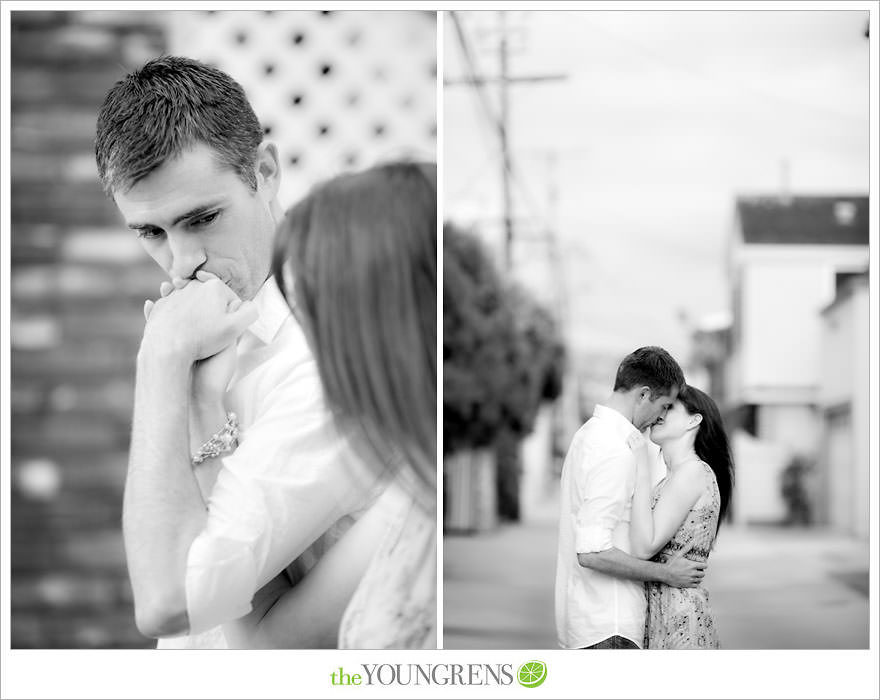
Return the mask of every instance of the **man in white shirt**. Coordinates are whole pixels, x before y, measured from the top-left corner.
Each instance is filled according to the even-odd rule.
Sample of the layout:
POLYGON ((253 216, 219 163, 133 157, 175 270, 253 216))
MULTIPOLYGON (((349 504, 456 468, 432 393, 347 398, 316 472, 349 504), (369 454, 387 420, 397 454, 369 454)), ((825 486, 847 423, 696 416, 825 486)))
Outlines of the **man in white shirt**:
POLYGON ((583 425, 573 439, 563 467, 555 599, 558 642, 564 648, 632 649, 642 647, 645 627, 646 602, 643 581, 660 581, 676 587, 695 587, 703 578, 705 565, 679 556, 663 564, 630 557, 629 530, 631 504, 636 477, 636 458, 633 451, 643 440, 641 433, 671 408, 685 379, 675 359, 660 347, 643 347, 628 355, 619 366, 612 394, 604 404, 597 404, 592 418, 583 425))
MULTIPOLYGON (((280 172, 276 146, 263 140, 262 130, 240 86, 226 74, 185 58, 162 56, 120 80, 108 94, 97 120, 96 156, 102 183, 145 249, 169 275, 159 300, 144 307, 148 319, 138 355, 131 449, 123 512, 123 530, 138 627, 147 637, 186 637, 165 646, 215 647, 228 644, 221 626, 250 612, 254 594, 293 562, 301 576, 375 497, 382 484, 356 456, 347 436, 340 434, 325 403, 316 365, 302 331, 269 273, 275 228, 282 214, 277 198, 280 172)), ((303 645, 321 646, 335 642, 335 630, 303 630, 303 645)))

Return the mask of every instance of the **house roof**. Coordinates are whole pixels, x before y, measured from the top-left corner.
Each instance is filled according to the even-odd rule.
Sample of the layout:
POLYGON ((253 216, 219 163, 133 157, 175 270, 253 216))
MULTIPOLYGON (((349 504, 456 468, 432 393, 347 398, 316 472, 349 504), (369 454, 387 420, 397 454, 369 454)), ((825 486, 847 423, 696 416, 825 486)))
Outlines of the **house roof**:
POLYGON ((869 240, 868 215, 868 196, 798 196, 783 198, 776 196, 737 197, 736 206, 744 243, 749 244, 863 245, 867 245, 869 240))

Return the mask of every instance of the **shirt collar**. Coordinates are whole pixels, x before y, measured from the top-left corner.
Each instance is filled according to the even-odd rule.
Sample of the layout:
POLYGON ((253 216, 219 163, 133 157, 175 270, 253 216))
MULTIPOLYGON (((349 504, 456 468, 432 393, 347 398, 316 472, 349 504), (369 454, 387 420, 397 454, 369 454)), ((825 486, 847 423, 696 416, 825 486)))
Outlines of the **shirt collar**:
POLYGON ((277 334, 286 320, 292 316, 291 312, 273 277, 269 277, 255 296, 253 300, 259 314, 258 319, 247 329, 264 344, 269 345, 277 334))
POLYGON ((617 435, 623 440, 628 442, 632 438, 633 433, 638 434, 640 433, 633 424, 618 411, 605 405, 597 404, 593 412, 594 417, 607 421, 617 435))

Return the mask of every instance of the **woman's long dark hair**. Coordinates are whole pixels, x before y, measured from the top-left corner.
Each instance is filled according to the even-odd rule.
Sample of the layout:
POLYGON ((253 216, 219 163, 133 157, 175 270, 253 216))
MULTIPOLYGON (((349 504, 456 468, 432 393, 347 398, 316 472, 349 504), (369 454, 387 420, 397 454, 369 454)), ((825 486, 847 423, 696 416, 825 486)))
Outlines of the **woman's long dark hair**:
POLYGON ((720 496, 720 508, 718 528, 731 503, 734 478, 734 464, 728 439, 719 410, 714 400, 705 393, 690 385, 686 385, 678 397, 690 415, 699 414, 703 417, 698 429, 694 447, 698 457, 707 464, 715 474, 720 496))
POLYGON ((436 167, 432 164, 390 163, 352 174, 341 175, 314 188, 310 194, 288 212, 277 233, 273 272, 286 298, 291 293, 284 282, 287 265, 293 278, 292 302, 307 327, 328 402, 337 417, 358 425, 380 463, 388 464, 390 455, 401 454, 419 479, 424 491, 433 498, 436 479, 436 292, 437 234, 436 167))

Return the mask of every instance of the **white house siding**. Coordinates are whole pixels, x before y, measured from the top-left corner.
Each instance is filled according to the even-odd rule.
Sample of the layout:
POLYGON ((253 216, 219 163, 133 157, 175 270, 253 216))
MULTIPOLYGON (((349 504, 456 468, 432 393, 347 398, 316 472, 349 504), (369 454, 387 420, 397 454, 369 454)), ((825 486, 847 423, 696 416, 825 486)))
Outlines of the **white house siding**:
MULTIPOLYGON (((758 438, 739 430, 733 435, 732 446, 736 467, 736 483, 734 520, 741 523, 757 523, 782 522, 787 516, 786 505, 781 493, 781 474, 794 456, 801 455, 811 459, 818 451, 822 432, 822 421, 818 410, 809 406, 794 404, 771 404, 758 406, 756 421, 758 438)), ((818 484, 814 474, 808 479, 807 488, 814 499, 818 484)))
POLYGON ((760 406, 757 417, 757 433, 762 439, 770 441, 784 448, 789 455, 799 455, 812 456, 816 455, 820 447, 822 424, 820 413, 816 406, 792 403, 793 404, 769 404, 760 406))
POLYGON ((768 263, 755 263, 743 271, 743 386, 748 401, 750 395, 757 398, 774 389, 816 389, 821 351, 820 345, 821 327, 819 312, 830 300, 833 293, 834 277, 833 269, 817 264, 768 263))
MULTIPOLYGON (((829 494, 825 494, 826 476, 819 463, 826 439, 825 415, 819 399, 824 367, 822 310, 834 299, 836 274, 862 271, 868 266, 868 246, 806 245, 743 245, 740 238, 731 251, 734 303, 734 346, 726 369, 730 405, 756 405, 756 437, 738 433, 732 443, 737 467, 735 519, 739 522, 768 522, 784 520, 787 511, 779 489, 782 471, 795 454, 818 462, 807 484, 815 505, 820 506, 815 515, 829 517, 829 494)), ((867 335, 863 346, 867 353, 867 335)))
POLYGON ((733 520, 740 524, 778 522, 785 518, 786 510, 780 493, 779 482, 779 475, 788 458, 788 450, 783 446, 772 441, 756 438, 741 430, 735 430, 732 435, 731 443, 736 465, 736 477, 733 504, 733 520))
POLYGON ((867 538, 869 526, 869 344, 868 326, 869 314, 867 279, 855 283, 851 293, 843 297, 823 313, 823 357, 820 395, 823 417, 823 436, 819 467, 822 486, 822 513, 829 524, 838 530, 867 538))

